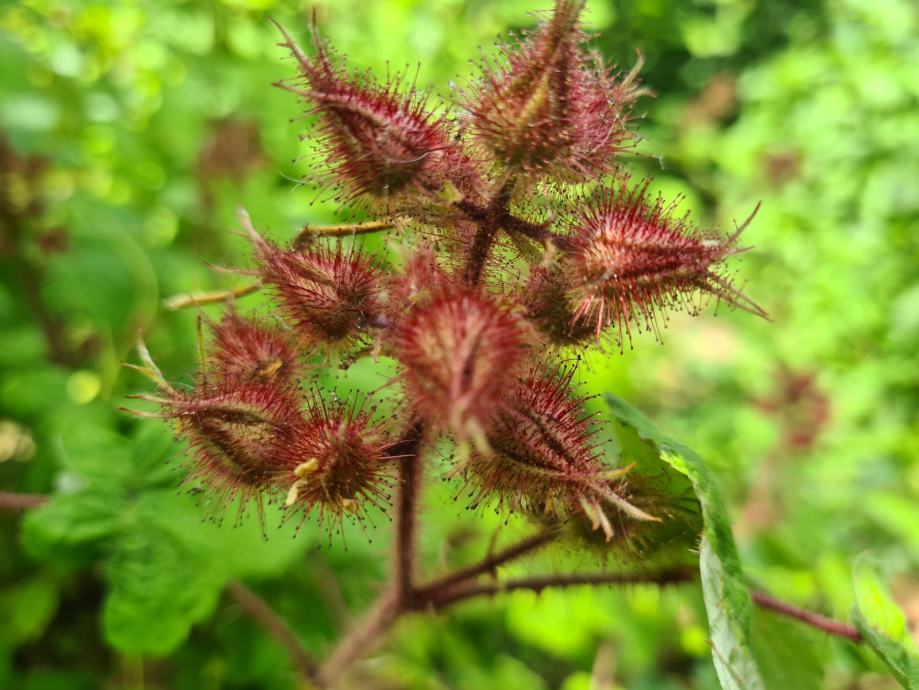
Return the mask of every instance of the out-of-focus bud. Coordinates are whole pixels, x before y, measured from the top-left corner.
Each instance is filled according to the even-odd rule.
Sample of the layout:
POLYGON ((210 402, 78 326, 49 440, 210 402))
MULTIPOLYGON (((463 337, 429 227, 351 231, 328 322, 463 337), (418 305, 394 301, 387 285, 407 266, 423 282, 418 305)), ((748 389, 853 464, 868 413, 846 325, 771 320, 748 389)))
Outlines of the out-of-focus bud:
POLYGON ((316 395, 309 401, 306 423, 283 453, 283 467, 274 480, 286 493, 285 505, 290 510, 299 511, 303 520, 316 509, 321 523, 327 516, 339 523, 343 517, 350 516, 362 521, 370 506, 383 508, 389 499, 391 459, 387 452, 392 445, 380 428, 371 421, 371 414, 355 403, 350 405, 343 401, 325 402, 316 395))
POLYGON ((402 271, 388 276, 385 292, 386 296, 385 313, 393 324, 405 319, 417 305, 443 293, 450 285, 450 276, 443 270, 433 249, 428 245, 423 245, 408 257, 402 271))
POLYGON ((212 324, 213 348, 208 358, 214 366, 218 380, 225 383, 259 381, 266 382, 275 381, 292 385, 301 375, 301 367, 291 343, 280 330, 240 316, 230 308, 219 323, 212 324))
POLYGON ((442 293, 416 308, 396 330, 393 337, 395 358, 405 367, 402 377, 416 414, 450 430, 460 442, 471 441, 481 448, 485 443, 485 432, 497 410, 504 392, 512 383, 526 345, 525 333, 521 320, 493 298, 468 288, 457 288, 442 293))
POLYGON ((628 137, 628 112, 639 91, 635 85, 638 66, 621 80, 614 76, 598 54, 585 52, 583 45, 586 39, 578 24, 586 0, 562 0, 557 2, 551 18, 517 43, 504 47, 504 63, 496 67, 484 66, 482 80, 468 99, 473 134, 504 164, 520 172, 544 175, 568 182, 586 181, 611 171, 613 156, 622 150, 628 137))
POLYGON ((334 246, 311 245, 301 250, 284 251, 250 231, 256 254, 259 275, 264 282, 273 287, 282 309, 300 334, 311 344, 323 344, 333 346, 346 346, 360 339, 365 326, 379 314, 380 306, 378 300, 379 271, 373 261, 355 248, 346 249, 340 242, 334 246))
POLYGON ((743 251, 736 243, 752 216, 729 237, 721 238, 696 231, 686 216, 674 216, 674 204, 668 204, 659 196, 653 200, 648 199, 648 179, 630 190, 627 178, 604 190, 583 208, 566 243, 566 252, 561 262, 568 295, 574 310, 568 327, 576 331, 591 326, 598 337, 607 326, 616 329, 618 345, 631 337, 631 327, 637 325, 653 332, 659 337, 667 309, 684 309, 694 313, 699 311, 698 297, 708 295, 732 306, 766 318, 766 313, 722 274, 722 264, 727 257, 743 251))

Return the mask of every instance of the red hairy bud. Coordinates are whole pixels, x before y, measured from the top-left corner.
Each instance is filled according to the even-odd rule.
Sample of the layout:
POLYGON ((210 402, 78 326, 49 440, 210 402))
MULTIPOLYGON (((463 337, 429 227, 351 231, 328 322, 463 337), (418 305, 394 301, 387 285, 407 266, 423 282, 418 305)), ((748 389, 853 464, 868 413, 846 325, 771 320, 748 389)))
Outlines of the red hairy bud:
POLYGON ((573 395, 570 388, 573 369, 568 374, 554 375, 534 373, 521 380, 508 398, 488 430, 489 452, 475 451, 465 467, 467 480, 474 487, 475 503, 492 496, 515 509, 565 516, 576 514, 586 515, 595 528, 602 528, 608 540, 612 534, 612 527, 601 505, 609 504, 631 518, 642 520, 656 519, 626 501, 611 488, 607 475, 620 474, 621 470, 607 470, 600 460, 592 416, 584 412, 585 398, 573 395))
POLYGON ((401 321, 414 307, 438 294, 442 294, 449 287, 449 278, 439 264, 435 253, 430 246, 424 245, 411 255, 400 273, 389 276, 386 292, 386 312, 389 319, 394 323, 401 321))
POLYGON ((312 245, 300 250, 284 251, 253 233, 260 278, 274 288, 282 309, 307 341, 314 344, 347 345, 360 338, 366 323, 378 316, 378 268, 357 249, 345 249, 341 243, 334 246, 312 245))
POLYGON ((485 67, 482 81, 471 97, 469 106, 473 134, 488 147, 499 160, 517 170, 555 177, 564 181, 583 181, 611 171, 613 156, 623 149, 623 142, 628 138, 627 113, 638 92, 634 83, 639 65, 621 81, 617 81, 597 53, 588 54, 582 49, 585 38, 577 24, 586 0, 562 0, 557 2, 551 19, 515 45, 504 48, 505 64, 497 68, 485 67))
POLYGON ((631 338, 631 325, 636 324, 660 334, 660 319, 668 308, 698 311, 692 300, 697 295, 710 295, 731 305, 761 316, 766 313, 718 272, 724 259, 743 250, 736 243, 748 220, 726 239, 697 232, 690 224, 687 216, 674 217, 674 204, 666 204, 660 196, 650 202, 647 194, 649 181, 645 180, 631 191, 624 180, 603 192, 583 210, 567 243, 568 250, 562 261, 574 314, 570 328, 578 331, 585 325, 591 325, 598 336, 606 326, 617 327, 617 339, 621 348, 623 336, 631 338))
POLYGON ((523 355, 525 340, 521 321, 494 299, 470 288, 442 293, 415 310, 397 330, 394 340, 395 357, 406 367, 402 377, 417 413, 451 430, 460 441, 471 440, 482 446, 485 431, 523 355))
POLYGON ((569 294, 567 278, 556 268, 539 268, 533 270, 523 297, 526 317, 539 333, 553 346, 577 346, 595 340, 594 325, 585 320, 575 318, 574 307, 569 294))
POLYGON ((291 509, 301 511, 303 520, 316 508, 319 512, 320 523, 329 514, 338 522, 346 515, 362 520, 369 505, 381 508, 389 499, 388 490, 391 484, 389 476, 391 458, 387 453, 392 444, 378 427, 371 422, 371 415, 356 404, 350 405, 341 401, 326 403, 317 396, 308 403, 307 422, 284 453, 284 466, 274 480, 287 491, 285 505, 291 509))
POLYGON ((304 89, 290 89, 303 97, 320 123, 320 145, 330 166, 333 177, 345 187, 344 202, 362 196, 388 205, 399 205, 400 195, 420 192, 427 196, 451 195, 448 183, 462 193, 478 185, 477 175, 469 160, 456 146, 446 121, 425 108, 426 94, 418 93, 412 85, 406 93, 400 93, 401 79, 397 76, 386 84, 378 84, 365 74, 346 74, 334 64, 324 43, 314 31, 315 57, 309 59, 286 33, 286 44, 296 59, 304 85, 304 89))
POLYGON ((174 394, 163 403, 164 415, 176 419, 178 435, 188 442, 192 451, 189 481, 210 485, 216 497, 214 510, 219 511, 236 496, 240 498, 238 516, 242 516, 249 499, 254 497, 264 526, 261 496, 278 470, 282 450, 288 447, 304 426, 295 395, 275 386, 254 382, 240 387, 205 391, 191 395, 174 394))
POLYGON ((215 366, 218 380, 225 383, 254 381, 292 383, 300 376, 301 368, 294 351, 287 338, 278 329, 241 317, 231 308, 220 322, 210 326, 213 336, 213 349, 208 358, 215 366))

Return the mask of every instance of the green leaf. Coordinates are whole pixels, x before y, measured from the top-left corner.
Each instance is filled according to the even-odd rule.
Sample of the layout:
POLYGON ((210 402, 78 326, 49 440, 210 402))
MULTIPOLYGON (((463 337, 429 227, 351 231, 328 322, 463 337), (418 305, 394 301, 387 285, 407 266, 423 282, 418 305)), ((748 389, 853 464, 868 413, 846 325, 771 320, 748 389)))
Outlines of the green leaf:
POLYGON ((692 450, 661 435, 643 415, 618 397, 607 394, 606 399, 612 414, 622 424, 633 429, 660 461, 689 478, 702 510, 703 518, 702 538, 699 547, 699 563, 703 596, 709 621, 713 660, 720 683, 725 690, 762 690, 766 687, 751 648, 752 605, 733 538, 726 508, 719 489, 702 461, 692 450))
POLYGON ((856 627, 867 643, 889 668, 894 678, 907 690, 919 690, 919 654, 909 632, 904 614, 890 596, 885 586, 873 568, 862 559, 855 567, 856 604, 853 611, 853 619, 856 627))
POLYGON ((23 521, 23 540, 26 548, 33 556, 48 557, 58 554, 68 555, 78 551, 80 547, 96 545, 117 535, 121 529, 121 494, 118 485, 91 486, 72 494, 56 494, 42 507, 28 512, 23 521))
POLYGON ((192 625, 206 618, 213 610, 225 581, 222 566, 209 558, 209 553, 196 550, 167 530, 152 523, 132 531, 121 539, 106 571, 109 587, 103 618, 106 637, 111 644, 124 652, 160 655, 170 652, 186 638, 192 625))
POLYGON ((773 690, 821 690, 823 686, 823 675, 825 635, 818 635, 803 625, 772 613, 754 609, 751 645, 766 688, 773 690))

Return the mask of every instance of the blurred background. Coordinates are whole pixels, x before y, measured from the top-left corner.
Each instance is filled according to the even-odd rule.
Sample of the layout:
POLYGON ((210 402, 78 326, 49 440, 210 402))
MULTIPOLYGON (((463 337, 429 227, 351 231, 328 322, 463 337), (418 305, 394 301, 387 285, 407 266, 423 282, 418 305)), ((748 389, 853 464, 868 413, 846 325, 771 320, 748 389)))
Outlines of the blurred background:
MULTIPOLYGON (((25 0, 0 4, 0 490, 57 495, 55 502, 27 514, 0 512, 0 689, 119 688, 298 688, 288 657, 222 591, 229 578, 242 578, 287 617, 308 648, 323 650, 375 594, 388 566, 385 528, 330 540, 309 522, 298 535, 275 533, 264 543, 256 526, 207 526, 161 462, 175 454, 167 433, 116 412, 126 393, 148 390, 146 381, 122 367, 139 328, 167 375, 189 381, 195 362, 195 312, 164 312, 161 300, 176 293, 239 286, 245 279, 211 271, 210 265, 246 265, 247 253, 234 214, 243 205, 268 236, 288 239, 305 223, 335 222, 335 209, 298 181, 304 175, 301 106, 270 83, 294 74, 268 14, 305 41, 308 12, 315 5, 323 32, 351 61, 378 74, 420 63, 419 82, 449 102, 474 71, 469 59, 492 53, 499 34, 533 25, 532 12, 550 4, 528 0, 343 0, 311 3, 240 0, 112 2, 25 0)), ((774 320, 709 308, 698 318, 673 315, 662 344, 640 335, 630 350, 589 357, 577 373, 587 391, 611 391, 643 409, 663 431, 697 450, 722 480, 747 572, 756 583, 783 598, 846 619, 853 603, 852 564, 866 555, 882 566, 917 635, 919 600, 919 8, 912 0, 591 0, 586 18, 598 48, 625 69, 644 53, 643 83, 655 94, 638 105, 642 139, 629 163, 707 227, 730 228, 763 202, 744 239, 755 248, 733 264, 740 283, 774 320)), ((696 592, 634 589, 524 593, 462 606, 446 616, 404 622, 376 662, 375 687, 528 690, 661 690, 716 687, 703 613, 696 592)), ((428 564, 469 562, 483 552, 496 528, 506 538, 524 528, 489 514, 478 520, 452 501, 453 489, 431 488, 424 551, 428 564)), ((892 688, 874 659, 851 645, 795 630, 801 639, 796 661, 813 665, 814 688, 892 688)), ((391 372, 370 362, 327 384, 376 388, 391 372)), ((523 566, 533 570, 577 559, 557 552, 523 566)), ((240 304, 258 311, 264 299, 256 295, 240 304)))

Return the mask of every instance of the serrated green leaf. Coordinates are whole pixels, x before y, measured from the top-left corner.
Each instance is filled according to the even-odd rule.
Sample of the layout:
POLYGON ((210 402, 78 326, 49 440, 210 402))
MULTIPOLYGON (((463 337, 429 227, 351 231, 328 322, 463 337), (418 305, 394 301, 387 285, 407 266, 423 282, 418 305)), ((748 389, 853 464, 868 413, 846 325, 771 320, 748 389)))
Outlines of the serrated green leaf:
POLYGON ((35 556, 45 557, 72 552, 82 547, 91 547, 115 536, 121 531, 121 491, 117 485, 96 485, 71 494, 58 494, 40 508, 28 512, 23 521, 23 540, 27 550, 35 556))
POLYGON ((632 428, 662 462, 689 478, 702 509, 703 519, 702 537, 699 548, 699 563, 703 596, 709 622, 713 659, 720 683, 725 690, 762 690, 766 687, 751 648, 752 605, 733 538, 726 508, 719 489, 701 459, 690 449, 661 435, 646 417, 618 397, 607 394, 606 400, 612 413, 619 422, 632 428))
POLYGON ((103 613, 105 635, 110 644, 124 652, 163 655, 175 649, 187 636, 192 625, 206 618, 214 608, 225 581, 223 568, 206 554, 196 550, 170 532, 150 523, 122 536, 106 570, 109 590, 103 613))
POLYGON ((863 558, 855 567, 856 605, 853 610, 853 620, 858 630, 872 650, 882 659, 900 685, 909 690, 919 690, 919 653, 910 635, 904 614, 890 596, 885 586, 873 568, 863 558))

